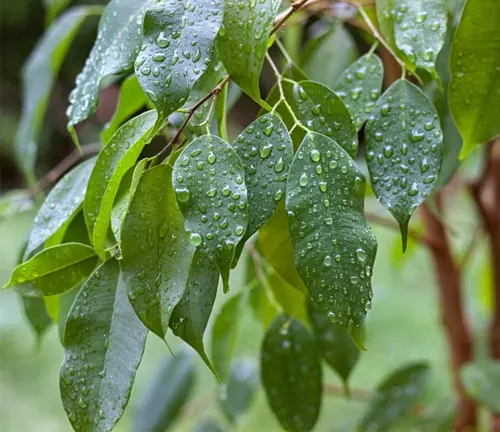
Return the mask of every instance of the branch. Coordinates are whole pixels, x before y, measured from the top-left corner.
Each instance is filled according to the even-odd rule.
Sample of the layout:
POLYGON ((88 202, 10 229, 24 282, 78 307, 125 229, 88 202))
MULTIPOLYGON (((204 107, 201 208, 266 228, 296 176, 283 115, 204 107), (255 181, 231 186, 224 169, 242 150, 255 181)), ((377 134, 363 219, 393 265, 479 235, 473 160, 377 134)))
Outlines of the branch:
MULTIPOLYGON (((349 387, 349 396, 347 399, 363 402, 370 401, 372 397, 372 393, 367 390, 359 388, 353 388, 349 387)), ((336 397, 346 398, 344 386, 328 383, 323 384, 323 390, 324 394, 331 396, 336 397)))

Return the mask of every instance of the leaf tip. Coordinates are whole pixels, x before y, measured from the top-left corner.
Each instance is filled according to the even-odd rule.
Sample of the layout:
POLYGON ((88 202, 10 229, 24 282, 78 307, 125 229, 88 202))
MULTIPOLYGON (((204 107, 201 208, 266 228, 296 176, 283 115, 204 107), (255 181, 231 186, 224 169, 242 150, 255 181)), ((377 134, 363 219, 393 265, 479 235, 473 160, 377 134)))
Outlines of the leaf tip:
POLYGON ((353 325, 354 326, 349 326, 348 330, 351 337, 353 341, 357 348, 361 351, 367 351, 367 349, 364 344, 363 342, 362 331, 362 327, 353 325))
POLYGON ((406 221, 408 222, 398 224, 400 225, 401 236, 402 242, 402 249, 403 253, 405 253, 407 249, 408 231, 409 225, 409 221, 406 221))

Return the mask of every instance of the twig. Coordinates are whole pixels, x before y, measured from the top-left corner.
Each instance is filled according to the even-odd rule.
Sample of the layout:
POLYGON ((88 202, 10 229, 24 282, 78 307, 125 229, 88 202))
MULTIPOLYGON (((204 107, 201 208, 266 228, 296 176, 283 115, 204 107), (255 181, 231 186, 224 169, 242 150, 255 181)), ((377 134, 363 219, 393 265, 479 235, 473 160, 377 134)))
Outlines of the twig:
POLYGON ((271 31, 271 35, 278 31, 292 15, 304 7, 309 6, 323 0, 299 0, 292 3, 290 7, 279 15, 276 20, 274 25, 271 31))
MULTIPOLYGON (((349 399, 356 400, 356 401, 365 402, 369 401, 372 397, 372 393, 367 390, 359 388, 349 388, 349 399)), ((328 383, 323 384, 323 390, 324 394, 335 397, 345 398, 345 391, 344 386, 328 383)))

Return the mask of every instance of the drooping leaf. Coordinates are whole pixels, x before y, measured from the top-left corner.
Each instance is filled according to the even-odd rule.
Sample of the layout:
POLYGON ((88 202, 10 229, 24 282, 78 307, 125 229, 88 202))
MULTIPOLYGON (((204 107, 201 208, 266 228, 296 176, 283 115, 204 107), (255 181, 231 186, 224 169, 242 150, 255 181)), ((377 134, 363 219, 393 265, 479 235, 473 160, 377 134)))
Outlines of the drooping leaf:
MULTIPOLYGON (((293 157, 293 144, 284 123, 275 114, 267 114, 260 117, 245 129, 233 143, 233 147, 243 163, 245 170, 245 181, 247 186, 249 214, 248 227, 244 236, 238 247, 236 259, 240 255, 245 242, 270 219, 284 195, 288 169, 293 157)), ((238 262, 235 258, 233 266, 238 262)))
POLYGON ((71 0, 43 0, 44 5, 46 10, 46 22, 49 23, 53 21, 69 4, 71 0))
POLYGON ((263 66, 266 52, 268 47, 268 41, 276 15, 282 0, 246 0, 237 3, 233 2, 225 2, 224 19, 217 40, 217 44, 220 57, 227 71, 236 84, 246 93, 255 100, 259 102, 260 98, 259 80, 263 66))
POLYGON ((17 291, 23 295, 42 296, 49 296, 63 293, 69 290, 82 281, 87 278, 95 267, 97 260, 95 252, 91 247, 82 244, 74 243, 68 243, 48 248, 35 255, 29 260, 19 265, 13 270, 10 281, 4 287, 4 289, 15 286, 17 291))
POLYGON ((165 118, 184 104, 195 82, 203 75, 212 59, 214 52, 215 39, 222 23, 224 2, 220 0, 188 1, 176 1, 162 0, 147 10, 144 20, 144 37, 141 50, 137 57, 135 64, 135 70, 140 84, 158 111, 158 123, 162 123, 165 118))
POLYGON ((187 401, 195 384, 195 369, 192 355, 187 350, 182 350, 173 357, 162 362, 156 373, 150 381, 148 387, 140 400, 135 414, 133 432, 163 432, 169 429, 179 415, 183 407, 187 401))
POLYGON ((313 336, 300 322, 281 313, 273 322, 266 334, 262 345, 261 362, 261 377, 270 407, 285 430, 301 432, 312 430, 317 420, 321 406, 322 394, 322 371, 319 357, 313 336))
POLYGON ((358 149, 357 132, 349 112, 341 98, 329 88, 321 84, 311 81, 302 81, 294 85, 293 94, 292 106, 299 121, 312 131, 320 133, 328 137, 338 143, 351 157, 355 157, 358 149))
POLYGON ((460 371, 460 375, 462 383, 468 395, 494 413, 500 413, 500 362, 483 360, 483 361, 466 364, 460 371))
POLYGON ((239 423, 248 410, 253 400, 258 384, 257 370, 253 362, 247 359, 236 359, 231 365, 231 370, 228 383, 223 385, 218 399, 219 405, 223 412, 230 422, 237 424, 239 423))
POLYGON ((53 322, 47 312, 44 300, 43 298, 38 297, 20 296, 23 305, 24 313, 37 339, 39 344, 45 332, 49 329, 53 322))
POLYGON ((460 22, 454 36, 450 58, 451 80, 448 95, 451 113, 464 142, 460 157, 465 158, 476 145, 482 144, 497 136, 500 132, 500 119, 497 114, 500 109, 500 40, 497 36, 500 17, 500 2, 493 0, 468 0, 464 8, 460 22))
POLYGON ((90 176, 95 163, 95 157, 79 165, 73 169, 61 179, 51 191, 44 202, 34 220, 25 253, 25 260, 29 257, 50 238, 56 234, 62 238, 69 225, 81 208, 90 176))
POLYGON ((357 130, 361 129, 364 123, 369 117, 373 110, 379 97, 382 86, 384 70, 383 65, 379 57, 374 54, 366 54, 360 58, 346 69, 340 77, 334 88, 338 96, 342 99, 350 113, 357 130))
MULTIPOLYGON (((376 240, 367 223, 364 212, 364 198, 366 186, 364 177, 353 161, 343 149, 326 136, 316 133, 308 133, 295 156, 288 176, 286 205, 290 227, 290 232, 297 268, 309 291, 313 300, 332 322, 348 329, 354 339, 358 338, 361 326, 370 307, 372 298, 371 275, 377 248, 376 240)), ((357 345, 363 347, 360 339, 355 341, 357 345)))
POLYGON ((112 430, 123 413, 129 398, 136 371, 142 358, 147 332, 135 314, 129 302, 124 288, 120 281, 120 271, 118 262, 112 259, 98 267, 81 289, 67 319, 64 337, 65 354, 60 373, 60 388, 63 405, 74 430, 78 432, 107 432, 112 430))
POLYGON ((128 293, 131 304, 145 326, 163 339, 168 329, 171 315, 174 308, 180 301, 188 283, 189 271, 195 249, 189 240, 189 234, 185 232, 183 219, 177 203, 171 180, 173 171, 169 165, 161 164, 143 173, 128 209, 122 229, 121 240, 122 261, 121 265, 124 284, 128 293))
POLYGON ((267 283, 274 299, 286 314, 299 320, 304 323, 308 323, 307 306, 307 297, 306 290, 302 291, 286 282, 277 272, 270 272, 267 275, 267 283))
POLYGON ((154 125, 157 115, 155 111, 151 110, 132 119, 120 128, 100 152, 89 180, 83 207, 86 222, 93 245, 101 259, 105 258, 106 241, 110 227, 113 204, 122 179, 125 174, 135 163, 149 138, 149 133, 154 125))
POLYGON ((25 190, 17 190, 13 189, 0 196, 0 222, 2 222, 24 212, 31 210, 34 206, 34 202, 30 194, 25 190))
POLYGON ((243 164, 233 148, 219 137, 206 135, 195 140, 186 147, 175 162, 173 173, 173 182, 179 204, 185 219, 185 228, 191 235, 191 243, 207 252, 216 264, 222 276, 225 292, 229 289, 229 272, 235 253, 236 247, 243 237, 247 228, 248 220, 248 211, 247 190, 244 180, 245 174, 243 164))
POLYGON ((58 320, 57 322, 59 339, 64 346, 64 339, 66 324, 71 308, 75 302, 77 296, 82 288, 82 284, 81 284, 68 291, 61 295, 53 297, 45 298, 45 300, 54 298, 58 297, 59 304, 58 309, 58 320))
POLYGON ((228 99, 229 89, 229 85, 225 85, 217 99, 215 103, 215 118, 217 123, 217 127, 218 135, 226 141, 229 141, 227 123, 227 117, 230 109, 227 103, 228 99))
POLYGON ((441 167, 443 154, 442 143, 442 134, 438 117, 434 105, 420 89, 406 80, 398 80, 379 99, 374 114, 367 123, 365 135, 366 145, 366 158, 374 192, 381 203, 389 210, 400 225, 403 243, 403 251, 406 247, 407 233, 410 218, 416 208, 431 194, 437 183, 441 167))
POLYGON ((359 431, 380 431, 387 430, 404 417, 418 400, 422 393, 426 385, 429 374, 429 366, 425 363, 415 363, 406 366, 390 374, 383 382, 378 385, 369 407, 359 426, 359 431))

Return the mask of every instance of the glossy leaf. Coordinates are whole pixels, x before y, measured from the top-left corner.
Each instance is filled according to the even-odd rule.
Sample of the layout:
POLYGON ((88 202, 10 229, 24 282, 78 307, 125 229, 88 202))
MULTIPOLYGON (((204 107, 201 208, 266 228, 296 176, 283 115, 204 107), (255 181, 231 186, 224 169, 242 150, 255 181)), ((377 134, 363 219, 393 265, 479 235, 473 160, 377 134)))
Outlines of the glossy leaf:
POLYGON ((5 285, 4 289, 15 286, 17 291, 23 295, 42 296, 49 296, 63 293, 69 290, 87 277, 95 267, 97 259, 95 252, 91 247, 82 244, 74 243, 67 243, 62 245, 48 248, 37 254, 27 261, 19 265, 13 270, 10 281, 5 285))
POLYGON ((461 154, 462 159, 466 157, 476 145, 485 143, 500 133, 500 121, 498 115, 500 108, 500 40, 498 36, 498 24, 500 20, 500 3, 495 0, 468 0, 464 8, 460 22, 454 36, 450 58, 451 80, 448 94, 449 106, 455 122, 464 142, 461 154))
POLYGON ((364 198, 366 186, 364 177, 348 154, 328 137, 317 133, 308 133, 295 156, 288 176, 286 205, 290 227, 290 232, 297 268, 309 291, 313 300, 328 317, 333 322, 347 328, 358 345, 362 347, 360 336, 360 329, 367 312, 371 307, 372 292, 371 285, 371 276, 377 248, 376 240, 367 223, 364 212, 364 198))
MULTIPOLYGON (((123 177, 116 195, 111 215, 111 229, 114 237, 120 246, 121 243, 121 234, 122 226, 130 201, 131 196, 132 182, 135 170, 135 169, 130 168, 123 177)), ((147 161, 147 158, 142 160, 147 161)))
POLYGON ((375 393, 364 417, 359 426, 359 431, 378 431, 387 430, 409 413, 412 407, 418 400, 426 386, 429 373, 429 366, 425 363, 414 363, 397 370, 388 376, 383 382, 378 385, 375 393))
POLYGON ((317 420, 321 406, 322 394, 322 371, 319 357, 313 337, 307 329, 298 321, 282 314, 275 319, 265 335, 262 347, 261 362, 261 378, 267 397, 269 405, 284 429, 291 431, 308 431, 312 430, 317 420))
POLYGON ((132 429, 135 432, 163 432, 169 429, 181 412, 193 389, 195 382, 195 367, 192 354, 184 350, 182 350, 173 357, 162 362, 155 375, 154 375, 139 402, 134 420, 134 425, 132 429))
POLYGON ((131 304, 145 326, 163 339, 168 329, 172 311, 182 298, 188 282, 190 267, 195 249, 189 240, 189 234, 185 232, 183 218, 176 201, 175 194, 171 184, 171 167, 167 165, 159 165, 142 174, 126 215, 121 234, 122 270, 123 279, 131 304))
POLYGON ((294 85, 292 105, 296 115, 299 120, 304 125, 312 131, 320 133, 328 137, 336 142, 352 157, 356 156, 358 147, 357 132, 349 112, 341 98, 329 88, 321 84, 311 81, 302 81, 294 85))
POLYGON ((135 69, 139 82, 158 112, 158 123, 162 123, 164 119, 183 105, 189 95, 191 89, 196 81, 203 75, 213 57, 216 36, 222 23, 224 2, 220 0, 188 1, 174 1, 162 0, 148 10, 144 19, 144 37, 141 50, 136 60, 135 69))
POLYGON ((136 162, 141 152, 148 141, 150 132, 155 123, 157 116, 155 111, 149 111, 132 119, 120 128, 102 150, 97 159, 88 184, 83 207, 86 222, 93 245, 101 259, 105 258, 106 241, 110 227, 113 204, 122 179, 125 174, 136 162))
POLYGON ((374 114, 367 123, 365 135, 366 143, 366 158, 374 192, 381 203, 389 210, 400 225, 403 242, 403 251, 406 247, 407 233, 409 220, 414 211, 433 191, 438 181, 443 156, 442 141, 442 134, 438 117, 434 105, 420 89, 406 80, 397 80, 382 96, 379 100, 374 114))
POLYGON ((235 253, 236 247, 243 237, 247 228, 248 220, 248 211, 247 190, 244 180, 245 174, 242 162, 232 147, 227 143, 218 137, 206 135, 195 140, 186 147, 175 162, 173 174, 173 182, 179 204, 185 219, 185 228, 191 235, 191 243, 207 252, 218 268, 222 276, 225 292, 229 289, 229 272, 235 253))
POLYGON ((246 0, 238 3, 226 2, 223 23, 218 36, 217 44, 221 59, 227 71, 236 84, 246 93, 256 101, 260 101, 259 81, 268 45, 268 41, 276 15, 282 0, 246 0))
POLYGON ((80 210, 82 205, 90 176, 95 163, 95 158, 84 162, 73 169, 62 178, 51 191, 44 202, 34 220, 25 253, 25 259, 28 258, 51 237, 56 234, 62 238, 66 230, 73 219, 80 210))
POLYGON ((82 288, 77 297, 67 319, 64 337, 65 354, 60 373, 60 390, 64 408, 75 431, 96 432, 111 431, 123 413, 129 398, 136 371, 142 358, 147 332, 136 316, 128 300, 124 288, 120 283, 120 271, 118 261, 110 260, 97 268, 82 288))
POLYGON ((357 130, 361 128, 372 112, 380 95, 383 80, 384 70, 383 65, 379 57, 374 54, 366 54, 360 58, 346 69, 340 77, 334 88, 337 94, 342 100, 352 116, 353 121, 357 130))
POLYGON ((500 362, 496 361, 481 361, 467 364, 460 370, 461 381, 468 395, 494 413, 500 413, 500 362))

